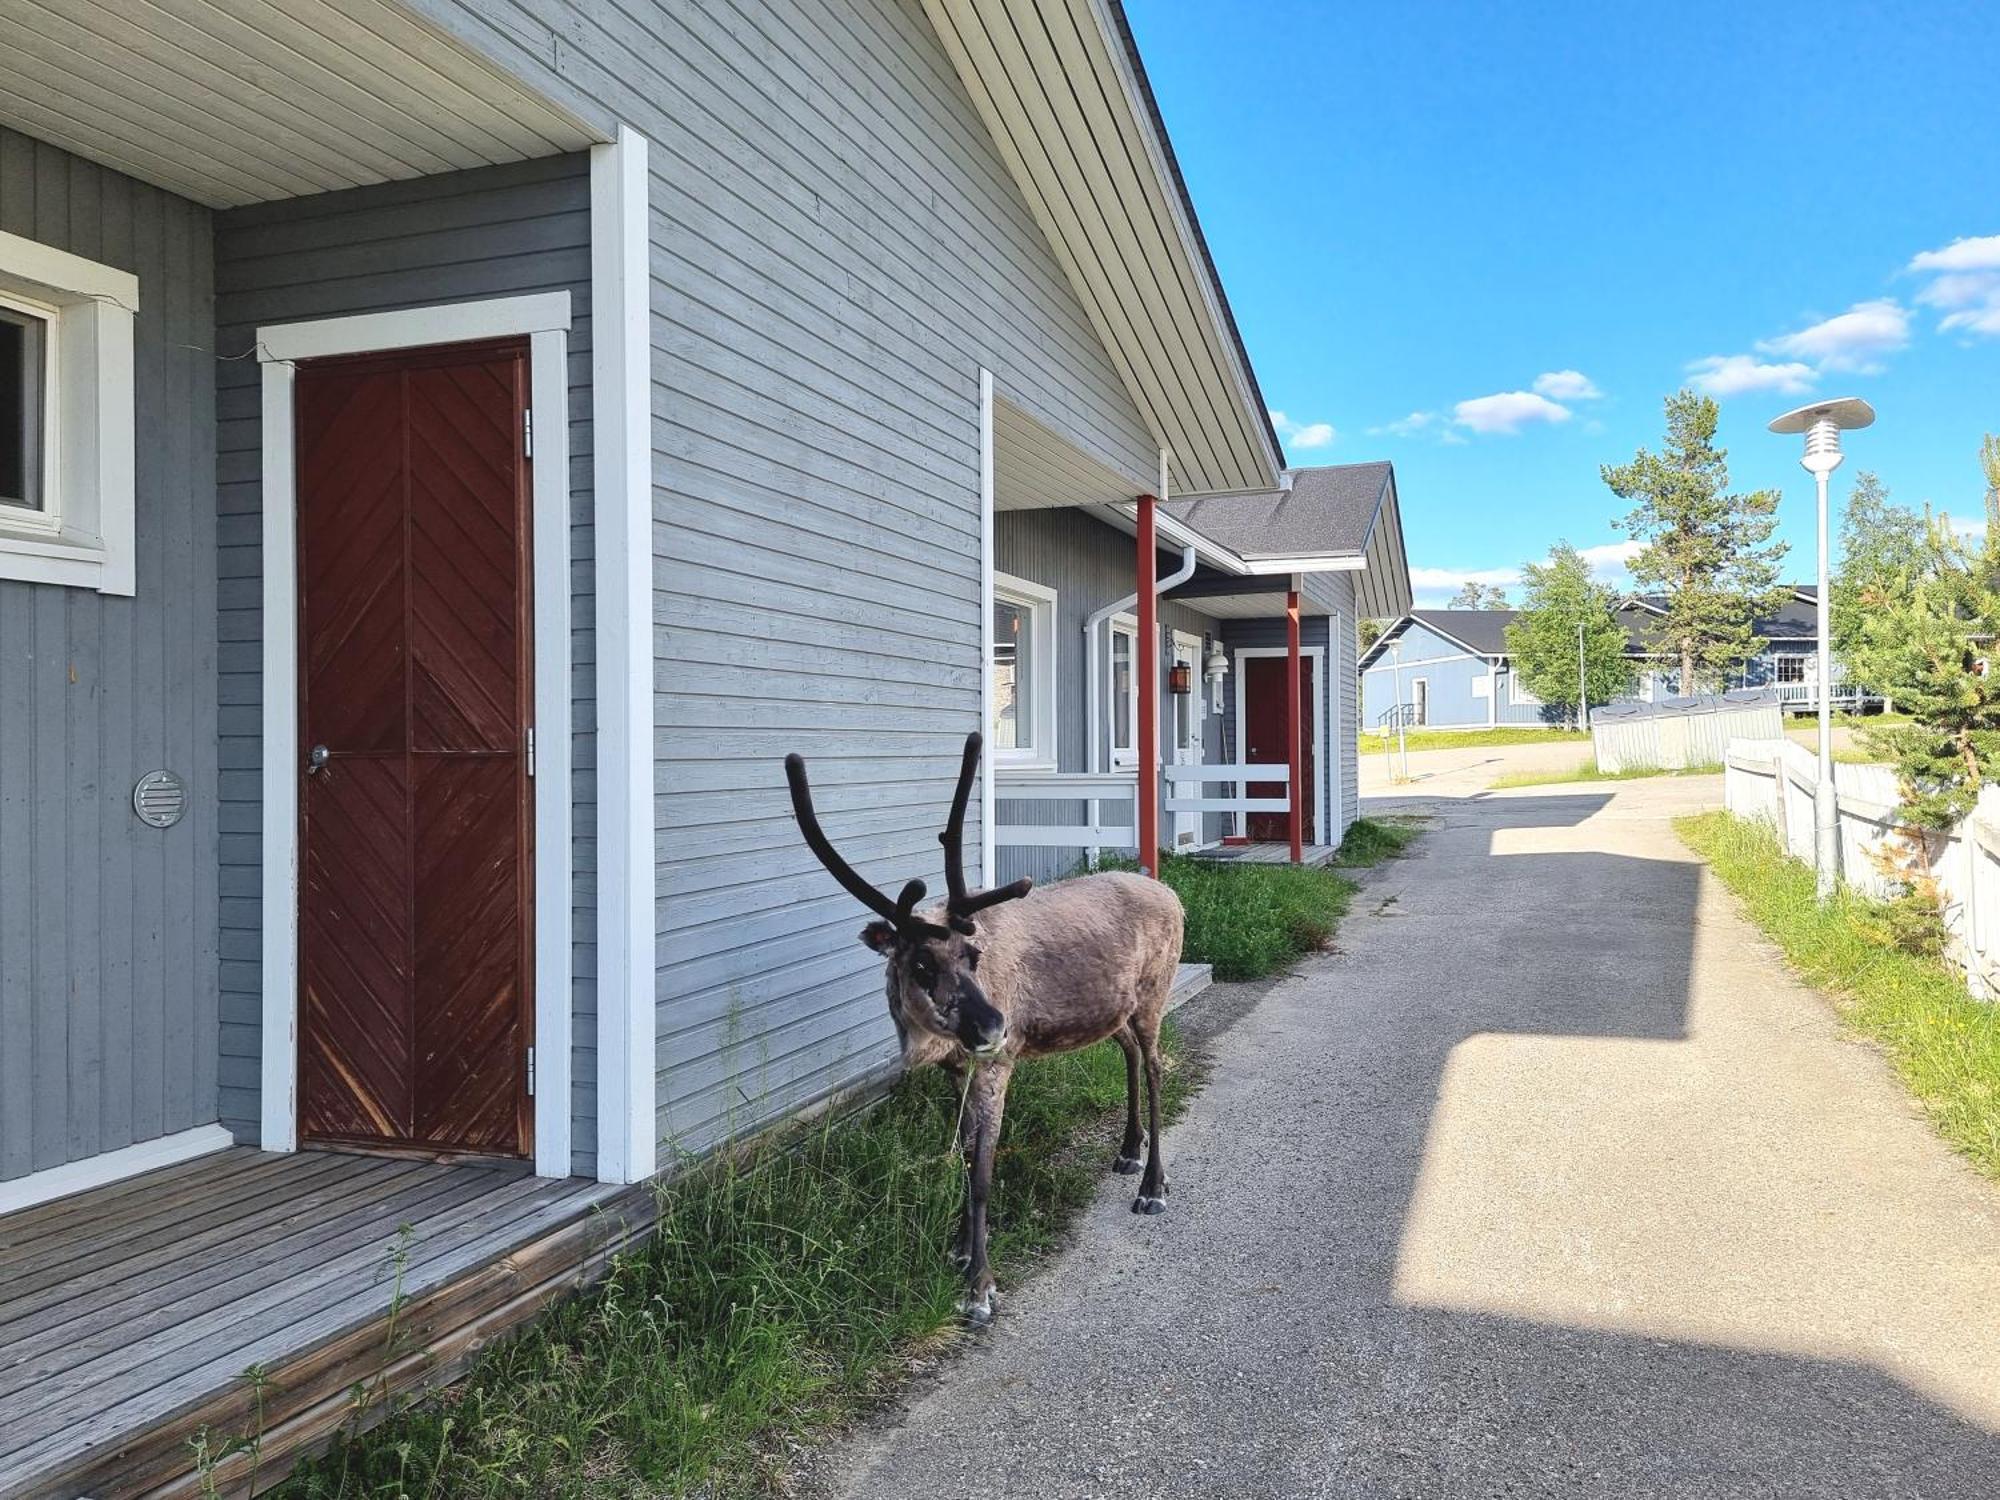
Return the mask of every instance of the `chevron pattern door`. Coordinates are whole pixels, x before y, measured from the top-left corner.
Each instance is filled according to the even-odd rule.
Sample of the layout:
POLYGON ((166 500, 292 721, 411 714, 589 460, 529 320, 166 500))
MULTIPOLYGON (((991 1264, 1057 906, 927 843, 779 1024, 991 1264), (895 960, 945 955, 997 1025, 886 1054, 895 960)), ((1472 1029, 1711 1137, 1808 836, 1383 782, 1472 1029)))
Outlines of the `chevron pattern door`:
POLYGON ((526 750, 531 699, 530 469, 524 441, 529 369, 525 340, 306 362, 296 374, 301 746, 299 1124, 302 1140, 429 1151, 525 1156, 533 1138, 527 1061, 532 1021, 532 785, 526 750))

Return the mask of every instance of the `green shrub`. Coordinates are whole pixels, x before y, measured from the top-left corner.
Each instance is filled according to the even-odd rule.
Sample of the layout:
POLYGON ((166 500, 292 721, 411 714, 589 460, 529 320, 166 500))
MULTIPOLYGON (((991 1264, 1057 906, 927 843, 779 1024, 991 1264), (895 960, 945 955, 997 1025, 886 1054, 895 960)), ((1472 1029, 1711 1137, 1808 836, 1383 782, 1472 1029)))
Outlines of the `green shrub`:
POLYGON ((1421 830, 1414 822, 1397 818, 1381 819, 1359 818, 1351 825, 1337 852, 1336 862, 1345 868, 1371 867, 1400 854, 1421 830))

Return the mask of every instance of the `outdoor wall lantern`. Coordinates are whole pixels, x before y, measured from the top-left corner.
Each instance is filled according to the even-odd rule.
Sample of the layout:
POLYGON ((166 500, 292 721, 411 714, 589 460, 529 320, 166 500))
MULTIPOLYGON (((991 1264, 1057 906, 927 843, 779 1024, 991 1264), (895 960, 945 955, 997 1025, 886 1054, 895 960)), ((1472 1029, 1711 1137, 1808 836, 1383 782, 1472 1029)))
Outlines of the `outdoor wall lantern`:
POLYGON ((1223 681, 1229 669, 1228 658, 1219 640, 1211 640, 1204 664, 1204 674, 1210 689, 1211 711, 1219 716, 1223 711, 1223 681))
POLYGON ((1172 664, 1169 673, 1169 691, 1175 695, 1186 696, 1192 692, 1192 670, 1189 663, 1183 661, 1172 664))

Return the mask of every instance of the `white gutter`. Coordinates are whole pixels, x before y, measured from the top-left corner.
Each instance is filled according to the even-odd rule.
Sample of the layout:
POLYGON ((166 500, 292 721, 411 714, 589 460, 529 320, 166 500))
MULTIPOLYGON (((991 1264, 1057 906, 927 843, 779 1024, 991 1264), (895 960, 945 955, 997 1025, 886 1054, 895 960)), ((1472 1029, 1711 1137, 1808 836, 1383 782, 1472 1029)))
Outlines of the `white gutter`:
MULTIPOLYGON (((1100 630, 1115 615, 1130 610, 1136 603, 1138 595, 1134 592, 1101 608, 1090 615, 1083 626, 1086 637, 1087 766, 1091 773, 1101 771, 1103 757, 1100 752, 1101 698, 1097 690, 1101 683, 1100 630)), ((1155 595, 1160 595, 1190 578, 1196 570, 1196 547, 1190 545, 1183 547, 1183 561, 1173 574, 1155 580, 1155 595)), ((1139 662, 1135 660, 1134 669, 1139 670, 1139 662)))

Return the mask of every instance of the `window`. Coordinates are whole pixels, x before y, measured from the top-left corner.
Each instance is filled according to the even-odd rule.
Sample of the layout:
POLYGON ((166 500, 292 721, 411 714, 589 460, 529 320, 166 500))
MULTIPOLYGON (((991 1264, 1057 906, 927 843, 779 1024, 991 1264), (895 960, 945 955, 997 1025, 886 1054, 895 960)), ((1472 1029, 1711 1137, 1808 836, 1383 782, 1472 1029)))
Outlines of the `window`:
POLYGON ((1111 622, 1108 692, 1108 716, 1111 762, 1114 767, 1136 764, 1137 678, 1135 669, 1137 635, 1135 622, 1121 616, 1111 622))
POLYGON ((1543 706, 1543 701, 1523 684, 1518 673, 1510 672, 1508 676, 1509 692, 1509 701, 1513 706, 1538 707, 1543 706))
POLYGON ((49 399, 50 313, 11 298, 0 297, 0 505, 38 513, 46 512, 44 477, 46 438, 53 414, 49 399))
POLYGON ((995 573, 992 625, 992 714, 989 732, 996 762, 1052 769, 1056 767, 1055 620, 1056 592, 1041 585, 995 573))
POLYGON ((1780 655, 1775 658, 1775 681, 1779 684, 1802 684, 1807 680, 1806 665, 1806 657, 1799 655, 1780 655))
POLYGON ((134 592, 134 457, 133 326, 140 295, 136 276, 22 237, 0 231, 0 578, 92 588, 111 595, 134 592))

